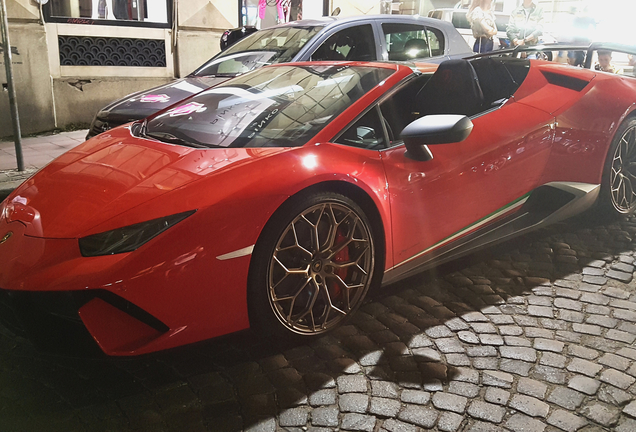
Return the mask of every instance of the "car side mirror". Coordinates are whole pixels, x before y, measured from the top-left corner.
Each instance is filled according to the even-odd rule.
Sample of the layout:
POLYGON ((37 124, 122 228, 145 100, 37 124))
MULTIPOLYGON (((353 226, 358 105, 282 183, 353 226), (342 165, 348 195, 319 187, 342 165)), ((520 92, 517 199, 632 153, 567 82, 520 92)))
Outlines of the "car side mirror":
POLYGON ((433 159, 430 150, 425 146, 430 145, 461 142, 467 138, 471 132, 473 127, 473 123, 467 116, 459 115, 439 114, 423 116, 409 124, 401 131, 401 137, 404 142, 407 149, 407 156, 413 159, 423 161, 433 159))

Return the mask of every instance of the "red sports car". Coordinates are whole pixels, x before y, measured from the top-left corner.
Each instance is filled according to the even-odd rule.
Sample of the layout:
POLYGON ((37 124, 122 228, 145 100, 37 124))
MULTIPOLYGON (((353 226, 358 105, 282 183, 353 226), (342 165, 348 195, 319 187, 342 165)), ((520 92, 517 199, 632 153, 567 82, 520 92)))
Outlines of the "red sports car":
POLYGON ((618 213, 631 212, 636 205, 636 79, 553 63, 508 57, 485 57, 412 67, 386 63, 303 63, 274 65, 241 76, 207 90, 149 118, 101 134, 60 157, 14 191, 0 206, 0 316, 6 325, 36 340, 42 330, 52 331, 60 322, 82 325, 107 355, 128 356, 162 350, 252 327, 274 335, 318 336, 334 328, 355 311, 372 285, 393 283, 422 269, 585 210, 597 202, 618 213))

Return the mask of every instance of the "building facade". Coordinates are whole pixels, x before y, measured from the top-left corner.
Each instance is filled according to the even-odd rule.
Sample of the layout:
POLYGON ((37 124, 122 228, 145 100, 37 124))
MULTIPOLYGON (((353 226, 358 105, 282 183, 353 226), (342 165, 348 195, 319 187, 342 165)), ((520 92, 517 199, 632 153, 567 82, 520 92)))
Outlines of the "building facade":
MULTIPOLYGON (((16 90, 22 133, 27 134, 77 124, 88 124, 96 112, 106 104, 135 91, 149 88, 187 74, 219 51, 220 36, 224 30, 238 26, 239 3, 219 0, 40 0, 44 5, 32 0, 5 0, 7 5, 14 80, 16 90)), ((8 95, 5 91, 0 94, 0 136, 11 135, 8 95)), ((5 65, 0 68, 0 82, 6 87, 5 65)))

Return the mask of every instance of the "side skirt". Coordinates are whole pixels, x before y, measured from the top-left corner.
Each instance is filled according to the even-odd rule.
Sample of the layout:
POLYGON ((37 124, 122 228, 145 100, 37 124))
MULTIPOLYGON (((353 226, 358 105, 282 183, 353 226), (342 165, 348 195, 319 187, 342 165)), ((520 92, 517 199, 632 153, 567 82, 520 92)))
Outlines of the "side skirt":
POLYGON ((465 228, 425 250, 385 271, 381 285, 390 284, 441 264, 484 248, 571 217, 584 211, 592 206, 596 201, 600 191, 600 185, 570 182, 551 182, 537 188, 527 195, 516 200, 489 216, 465 228))

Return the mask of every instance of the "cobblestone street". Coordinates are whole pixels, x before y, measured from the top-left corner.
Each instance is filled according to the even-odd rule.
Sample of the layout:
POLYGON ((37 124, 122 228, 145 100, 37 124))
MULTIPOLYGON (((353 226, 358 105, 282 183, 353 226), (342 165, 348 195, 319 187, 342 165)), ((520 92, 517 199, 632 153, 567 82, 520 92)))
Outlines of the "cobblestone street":
POLYGON ((132 359, 97 360, 60 357, 39 353, 26 341, 0 329, 0 431, 326 431, 330 430, 407 432, 428 429, 440 431, 601 431, 636 432, 636 285, 633 279, 636 244, 636 218, 603 223, 582 217, 540 231, 371 294, 349 324, 308 345, 283 346, 264 341, 247 332, 161 354, 132 359))

